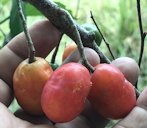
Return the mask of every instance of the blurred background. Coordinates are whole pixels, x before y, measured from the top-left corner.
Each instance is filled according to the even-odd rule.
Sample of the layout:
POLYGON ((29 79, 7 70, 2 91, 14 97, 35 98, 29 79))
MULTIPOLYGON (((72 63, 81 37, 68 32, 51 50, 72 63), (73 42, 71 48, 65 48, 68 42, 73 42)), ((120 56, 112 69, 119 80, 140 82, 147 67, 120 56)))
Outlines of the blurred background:
MULTIPOLYGON (((133 58, 138 62, 141 43, 140 38, 140 34, 138 22, 137 8, 137 4, 135 0, 97 0, 54 0, 58 5, 65 9, 69 11, 75 20, 81 25, 87 23, 94 23, 90 17, 90 11, 92 11, 94 17, 105 38, 109 44, 112 50, 115 57, 127 56, 133 58)), ((0 47, 2 47, 12 39, 16 35, 22 31, 22 28, 18 14, 15 0, 0 0, 0 47)), ((147 45, 145 40, 144 54, 142 60, 140 78, 139 76, 138 84, 139 90, 143 90, 147 83, 147 45)), ((24 8, 27 19, 28 27, 32 25, 35 22, 45 17, 39 12, 35 8, 28 4, 24 4, 24 8)), ((65 35, 64 35, 60 46, 58 54, 57 53, 56 63, 61 64, 61 57, 64 49, 67 44, 73 41, 65 35)), ((144 32, 147 30, 147 0, 141 0, 142 18, 144 32)), ((111 60, 112 59, 108 50, 103 41, 100 46, 101 51, 111 60)), ((50 53, 47 59, 50 60, 53 53, 50 53)))

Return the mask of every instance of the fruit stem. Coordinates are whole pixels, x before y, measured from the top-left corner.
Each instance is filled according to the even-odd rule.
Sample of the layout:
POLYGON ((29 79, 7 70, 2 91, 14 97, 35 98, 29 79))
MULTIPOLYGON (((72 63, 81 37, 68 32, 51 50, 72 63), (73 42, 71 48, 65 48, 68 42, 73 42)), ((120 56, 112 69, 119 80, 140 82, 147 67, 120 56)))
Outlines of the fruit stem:
MULTIPOLYGON (((71 20, 71 15, 65 9, 61 8, 56 4, 50 0, 25 0, 25 2, 28 2, 39 10, 45 16, 49 19, 52 24, 62 32, 68 36, 73 40, 75 39, 75 35, 73 34, 72 25, 70 21, 69 20, 71 20), (70 16, 70 19, 69 18, 70 16)), ((93 32, 88 32, 84 29, 79 24, 74 21, 80 34, 82 41, 84 46, 89 47, 93 49, 99 54, 101 61, 101 62, 105 63, 109 63, 110 62, 108 58, 104 55, 95 43, 94 44, 93 32)))
POLYGON ((88 70, 92 73, 94 72, 94 68, 88 61, 85 55, 84 50, 84 46, 83 46, 81 38, 78 30, 76 25, 73 23, 73 27, 75 36, 75 41, 78 47, 78 50, 80 54, 80 56, 82 60, 82 64, 86 66, 88 70))
MULTIPOLYGON (((54 52, 53 53, 51 60, 51 63, 54 64, 56 59, 56 58, 59 48, 61 41, 62 36, 61 35, 60 40, 56 47, 54 52)), ((62 35, 63 35, 63 34, 62 33, 62 35)))
POLYGON ((18 8, 18 10, 20 17, 21 18, 24 31, 25 35, 27 39, 28 46, 29 56, 29 63, 31 63, 35 61, 36 61, 35 54, 35 48, 32 41, 31 37, 28 31, 27 26, 26 19, 24 15, 21 2, 23 2, 21 0, 17 0, 18 8))
POLYGON ((92 13, 92 11, 90 11, 91 17, 95 25, 101 36, 107 47, 114 61, 115 58, 109 44, 104 37, 101 31, 96 22, 92 13))

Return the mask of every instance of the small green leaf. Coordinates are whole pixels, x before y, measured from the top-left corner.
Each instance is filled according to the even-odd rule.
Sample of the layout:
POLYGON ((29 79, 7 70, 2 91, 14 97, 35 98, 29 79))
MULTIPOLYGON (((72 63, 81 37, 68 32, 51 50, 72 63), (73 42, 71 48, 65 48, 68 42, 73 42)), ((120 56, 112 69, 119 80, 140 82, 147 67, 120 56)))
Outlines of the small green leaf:
POLYGON ((90 32, 94 32, 95 34, 96 39, 95 40, 98 46, 100 46, 101 42, 102 42, 102 38, 100 34, 95 25, 88 23, 86 23, 81 26, 84 27, 86 30, 90 32))

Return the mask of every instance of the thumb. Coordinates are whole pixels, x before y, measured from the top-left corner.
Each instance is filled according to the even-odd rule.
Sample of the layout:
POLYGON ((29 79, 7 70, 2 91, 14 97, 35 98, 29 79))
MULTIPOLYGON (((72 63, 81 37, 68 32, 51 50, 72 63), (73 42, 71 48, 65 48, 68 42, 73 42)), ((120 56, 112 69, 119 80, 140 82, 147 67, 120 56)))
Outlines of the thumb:
POLYGON ((137 101, 137 106, 133 108, 133 110, 123 119, 116 124, 113 128, 129 128, 127 127, 132 128, 143 128, 147 127, 147 120, 146 122, 147 116, 147 88, 145 88, 139 97, 137 101))

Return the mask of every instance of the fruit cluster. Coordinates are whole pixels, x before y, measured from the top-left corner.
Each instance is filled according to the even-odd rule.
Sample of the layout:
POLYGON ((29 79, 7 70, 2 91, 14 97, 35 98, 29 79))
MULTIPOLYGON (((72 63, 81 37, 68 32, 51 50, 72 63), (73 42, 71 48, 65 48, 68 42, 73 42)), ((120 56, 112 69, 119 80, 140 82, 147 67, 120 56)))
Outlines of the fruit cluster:
POLYGON ((93 49, 85 47, 84 52, 86 57, 89 62, 95 69, 93 73, 90 73, 88 69, 81 64, 80 63, 80 56, 76 46, 72 43, 64 50, 63 57, 63 64, 54 71, 53 70, 48 62, 44 59, 37 57, 36 61, 30 64, 28 62, 28 58, 21 63, 19 65, 15 71, 13 77, 13 85, 15 96, 19 104, 24 110, 30 114, 35 115, 40 115, 45 114, 51 121, 56 122, 66 122, 71 120, 78 116, 84 109, 86 100, 88 99, 95 110, 103 116, 107 118, 115 119, 119 119, 125 117, 133 108, 136 104, 136 96, 134 86, 138 78, 139 74, 139 69, 137 63, 132 59, 128 57, 121 57, 115 60, 110 64, 100 64, 100 59, 97 53, 93 49))

